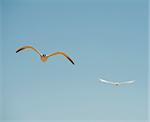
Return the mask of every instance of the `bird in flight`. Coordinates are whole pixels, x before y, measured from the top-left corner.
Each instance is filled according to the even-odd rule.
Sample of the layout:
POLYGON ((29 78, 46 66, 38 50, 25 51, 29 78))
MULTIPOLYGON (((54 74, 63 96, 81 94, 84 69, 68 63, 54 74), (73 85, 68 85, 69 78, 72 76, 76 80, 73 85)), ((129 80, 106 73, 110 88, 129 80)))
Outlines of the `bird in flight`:
POLYGON ((16 54, 17 53, 23 50, 27 49, 31 49, 37 53, 39 55, 42 62, 46 62, 47 61, 49 57, 58 55, 62 55, 66 58, 73 64, 75 64, 73 60, 67 55, 63 52, 56 52, 48 55, 40 53, 39 51, 30 45, 26 45, 28 46, 24 46, 16 50, 16 54))
POLYGON ((100 82, 113 85, 116 86, 124 85, 131 84, 135 82, 135 80, 128 81, 120 82, 109 81, 101 79, 99 79, 100 82))

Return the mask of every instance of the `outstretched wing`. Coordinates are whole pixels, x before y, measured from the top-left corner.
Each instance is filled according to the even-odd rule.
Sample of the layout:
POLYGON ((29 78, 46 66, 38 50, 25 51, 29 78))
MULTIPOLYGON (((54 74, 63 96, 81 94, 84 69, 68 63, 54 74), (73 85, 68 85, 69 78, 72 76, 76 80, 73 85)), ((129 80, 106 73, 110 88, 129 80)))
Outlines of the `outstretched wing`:
POLYGON ((127 84, 131 84, 135 82, 135 80, 131 80, 131 81, 120 82, 120 85, 127 84))
POLYGON ((99 79, 100 81, 101 82, 114 85, 116 83, 114 82, 101 79, 99 79))
POLYGON ((41 56, 41 53, 33 47, 30 45, 26 45, 28 46, 24 46, 16 50, 16 54, 17 53, 23 50, 27 49, 31 49, 37 53, 41 56))
POLYGON ((47 56, 48 58, 52 56, 58 55, 62 55, 66 58, 73 64, 75 64, 73 60, 67 55, 63 52, 56 52, 52 54, 50 54, 47 56))

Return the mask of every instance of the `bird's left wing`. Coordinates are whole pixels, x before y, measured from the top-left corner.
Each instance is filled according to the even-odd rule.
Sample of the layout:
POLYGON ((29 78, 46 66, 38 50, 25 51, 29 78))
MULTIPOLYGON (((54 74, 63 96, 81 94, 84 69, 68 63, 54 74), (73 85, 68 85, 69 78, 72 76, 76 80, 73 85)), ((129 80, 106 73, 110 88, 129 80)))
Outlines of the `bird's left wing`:
POLYGON ((116 82, 108 81, 103 79, 99 79, 100 82, 106 83, 114 85, 115 83, 116 82))
POLYGON ((24 46, 17 49, 16 52, 17 53, 23 50, 27 49, 31 49, 41 56, 42 54, 36 49, 30 45, 26 45, 28 46, 24 46))
POLYGON ((66 54, 63 52, 56 52, 52 54, 50 54, 47 56, 48 58, 52 56, 58 55, 62 55, 66 58, 73 64, 75 64, 73 60, 66 54))

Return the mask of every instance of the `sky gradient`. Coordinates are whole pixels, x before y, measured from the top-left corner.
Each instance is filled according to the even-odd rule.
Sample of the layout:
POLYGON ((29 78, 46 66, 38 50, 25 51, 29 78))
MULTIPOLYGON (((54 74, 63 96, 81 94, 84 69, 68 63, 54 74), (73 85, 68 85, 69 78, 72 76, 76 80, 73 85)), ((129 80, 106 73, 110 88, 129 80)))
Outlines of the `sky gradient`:
POLYGON ((2 59, 3 68, 2 72, 3 76, 3 84, 2 81, 3 93, 2 95, 3 105, 2 119, 5 120, 86 120, 120 120, 131 121, 135 120, 147 121, 148 115, 147 111, 148 103, 148 89, 147 85, 148 77, 148 7, 147 0, 123 0, 119 1, 117 0, 97 1, 99 0, 78 1, 42 0, 44 1, 38 0, 2 0, 2 12, 3 28, 1 33, 3 34, 2 42, 3 60, 2 59), (15 52, 17 48, 24 45, 32 45, 43 53, 49 54, 58 51, 65 51, 75 62, 75 66, 73 65, 61 56, 51 57, 48 62, 42 63, 34 52, 30 51, 21 52, 17 54, 15 52), (98 83, 98 78, 103 78, 108 80, 117 81, 136 80, 135 84, 128 86, 118 88, 103 84, 98 83))
MULTIPOLYGON (((1 17, 0 22, 0 46, 1 44, 0 49, 0 59, 2 59, 2 47, 1 49, 2 45, 2 1, 0 0, 0 19, 1 17)), ((3 84, 2 81, 3 83, 2 76, 2 68, 1 68, 0 72, 0 120, 2 117, 2 103, 3 97, 2 90, 3 86, 1 85, 3 84)), ((0 68, 1 66, 2 67, 2 60, 0 60, 0 68)))

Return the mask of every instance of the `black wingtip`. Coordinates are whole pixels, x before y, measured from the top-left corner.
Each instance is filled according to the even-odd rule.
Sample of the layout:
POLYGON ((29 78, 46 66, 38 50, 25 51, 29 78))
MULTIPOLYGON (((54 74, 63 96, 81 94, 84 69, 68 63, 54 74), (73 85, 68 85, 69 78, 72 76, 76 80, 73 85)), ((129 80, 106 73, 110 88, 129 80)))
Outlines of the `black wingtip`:
POLYGON ((74 65, 76 64, 74 62, 70 62, 74 65))
POLYGON ((73 65, 76 65, 74 64, 76 63, 72 62, 73 65))
POLYGON ((71 59, 68 57, 67 57, 72 64, 75 65, 75 64, 72 59, 71 59))
POLYGON ((17 50, 16 53, 20 52, 22 50, 26 48, 21 48, 17 50))

